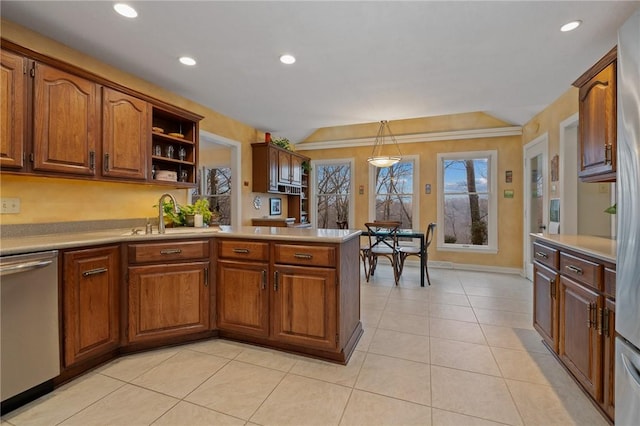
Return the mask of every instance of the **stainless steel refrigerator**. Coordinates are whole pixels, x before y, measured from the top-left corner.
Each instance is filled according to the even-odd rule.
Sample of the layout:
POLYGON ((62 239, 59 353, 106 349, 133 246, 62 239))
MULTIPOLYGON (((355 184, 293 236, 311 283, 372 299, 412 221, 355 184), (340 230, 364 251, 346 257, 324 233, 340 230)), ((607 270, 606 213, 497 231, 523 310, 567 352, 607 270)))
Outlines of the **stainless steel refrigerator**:
POLYGON ((617 88, 617 150, 618 169, 617 184, 618 188, 617 201, 618 228, 617 237, 616 328, 618 334, 616 338, 615 393, 615 425, 632 425, 636 426, 640 424, 640 8, 623 25, 618 31, 617 88))

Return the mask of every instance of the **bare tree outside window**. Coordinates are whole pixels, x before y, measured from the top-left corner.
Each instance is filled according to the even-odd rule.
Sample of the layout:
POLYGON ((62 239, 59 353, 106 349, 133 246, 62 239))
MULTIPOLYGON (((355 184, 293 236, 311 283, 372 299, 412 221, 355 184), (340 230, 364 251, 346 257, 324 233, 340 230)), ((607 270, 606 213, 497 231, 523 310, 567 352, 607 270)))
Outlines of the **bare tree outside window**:
POLYGON ((488 177, 490 163, 489 158, 469 158, 465 159, 443 159, 444 233, 444 244, 466 244, 488 246, 488 226, 490 187, 488 177))
POLYGON ((413 161, 402 161, 392 166, 385 168, 375 168, 375 194, 376 198, 375 215, 375 220, 393 221, 397 221, 401 222, 401 228, 411 229, 413 224, 413 213, 414 187, 413 183, 414 173, 414 165, 413 161))
POLYGON ((351 181, 351 168, 349 163, 337 163, 333 164, 319 164, 315 165, 317 186, 316 190, 317 206, 317 224, 318 228, 325 228, 334 229, 338 228, 337 222, 347 221, 349 216, 349 204, 351 181))
POLYGON ((202 176, 204 180, 204 194, 197 198, 205 198, 209 200, 209 209, 218 213, 220 218, 218 222, 222 225, 230 225, 231 215, 231 170, 228 166, 209 169, 204 168, 202 176))

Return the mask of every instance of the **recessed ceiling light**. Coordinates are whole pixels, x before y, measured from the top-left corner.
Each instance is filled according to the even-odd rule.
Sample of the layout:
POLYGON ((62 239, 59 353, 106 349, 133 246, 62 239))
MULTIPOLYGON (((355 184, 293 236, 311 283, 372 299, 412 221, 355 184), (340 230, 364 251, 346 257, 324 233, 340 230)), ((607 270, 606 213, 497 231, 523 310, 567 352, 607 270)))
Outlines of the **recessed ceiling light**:
POLYGON ((196 65, 196 60, 192 58, 187 56, 182 56, 184 57, 180 57, 179 60, 182 64, 190 66, 192 66, 196 65))
POLYGON ((565 24, 561 27, 561 31, 564 32, 572 31, 580 26, 582 22, 581 20, 576 20, 565 24))
POLYGON ((294 56, 289 54, 285 54, 280 57, 280 61, 284 64, 290 65, 296 62, 296 60, 294 56))
POLYGON ((138 16, 138 14, 136 10, 132 7, 126 4, 122 3, 118 3, 114 5, 114 10, 121 15, 128 18, 134 18, 138 16))

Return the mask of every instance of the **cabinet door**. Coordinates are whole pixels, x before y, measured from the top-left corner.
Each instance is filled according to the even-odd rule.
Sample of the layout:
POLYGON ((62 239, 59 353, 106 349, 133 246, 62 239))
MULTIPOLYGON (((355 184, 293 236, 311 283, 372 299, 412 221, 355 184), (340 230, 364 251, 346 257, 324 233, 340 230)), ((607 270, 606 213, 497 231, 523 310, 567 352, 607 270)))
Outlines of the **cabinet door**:
POLYGON ((269 156, 268 161, 268 171, 269 175, 268 190, 276 192, 278 191, 278 187, 280 171, 279 166, 279 157, 280 151, 273 149, 268 149, 269 156))
POLYGON ((302 165, 303 159, 295 155, 291 155, 291 169, 290 173, 291 179, 291 184, 301 186, 302 184, 302 165))
POLYGON ((1 57, 0 92, 2 93, 0 109, 0 167, 5 168, 12 168, 19 169, 24 167, 26 109, 27 83, 26 66, 27 60, 21 56, 3 50, 0 51, 1 57))
POLYGON ((610 173, 615 174, 616 167, 616 64, 614 61, 593 77, 579 89, 579 112, 580 116, 579 125, 579 139, 581 162, 579 176, 583 178, 610 173))
POLYGON ((273 287, 274 302, 272 316, 273 338, 283 342, 321 349, 336 349, 338 340, 337 329, 336 280, 335 269, 325 268, 283 266, 277 265, 275 273, 273 287))
POLYGON ((97 142, 99 138, 99 103, 96 84, 87 80, 42 64, 36 63, 35 75, 34 130, 34 170, 83 175, 95 175, 95 159, 97 142))
POLYGON ((281 184, 287 184, 287 185, 291 183, 291 154, 287 152, 283 151, 278 151, 278 182, 281 184))
POLYGON ((602 307, 602 297, 595 292, 561 275, 560 279, 559 350, 559 356, 568 368, 584 387, 596 400, 600 400, 602 394, 601 373, 602 353, 601 349, 602 339, 598 333, 597 320, 598 309, 602 307))
POLYGON ((129 267, 129 285, 128 342, 135 342, 157 340, 206 331, 210 328, 210 290, 208 272, 210 262, 191 262, 185 263, 129 267))
POLYGON ((119 250, 116 246, 82 250, 64 253, 63 280, 64 362, 65 366, 69 366, 80 361, 106 353, 119 345, 119 284, 120 280, 119 261, 119 250))
POLYGON ((269 337, 269 305, 267 276, 268 264, 219 260, 217 264, 217 324, 219 329, 239 332, 245 334, 262 337, 269 337))
POLYGON ((534 309, 533 324, 536 329, 542 336, 544 340, 553 351, 558 352, 558 315, 557 288, 558 274, 554 271, 544 267, 534 262, 534 275, 533 279, 534 291, 534 309))
POLYGON ((603 364, 603 406, 606 412, 612 420, 614 419, 615 405, 615 322, 615 301, 606 298, 604 308, 602 312, 602 323, 601 330, 603 338, 604 359, 603 364))
POLYGON ((149 151, 150 124, 149 117, 149 107, 147 102, 108 88, 103 88, 103 144, 102 175, 106 176, 133 179, 145 179, 147 166, 147 151, 149 151))

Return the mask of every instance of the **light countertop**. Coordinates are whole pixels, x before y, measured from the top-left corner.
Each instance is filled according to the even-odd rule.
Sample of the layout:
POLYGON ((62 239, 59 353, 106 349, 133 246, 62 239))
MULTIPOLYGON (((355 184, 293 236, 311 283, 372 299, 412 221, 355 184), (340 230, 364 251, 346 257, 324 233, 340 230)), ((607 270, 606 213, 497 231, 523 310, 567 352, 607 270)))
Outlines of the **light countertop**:
POLYGON ((583 254, 594 257, 607 262, 616 263, 617 253, 617 241, 613 239, 584 235, 566 235, 560 234, 532 233, 530 235, 542 240, 564 247, 583 254))
POLYGON ((318 229, 313 228, 260 227, 247 226, 236 228, 226 227, 222 230, 218 228, 167 228, 166 234, 158 234, 154 227, 154 233, 145 235, 143 229, 141 234, 132 235, 131 228, 103 230, 92 232, 72 232, 5 238, 0 238, 0 255, 8 255, 26 253, 38 251, 62 249, 103 244, 126 242, 149 241, 164 239, 204 238, 214 236, 222 238, 259 239, 278 241, 310 242, 341 243, 360 236, 361 230, 318 229))

